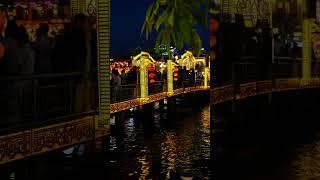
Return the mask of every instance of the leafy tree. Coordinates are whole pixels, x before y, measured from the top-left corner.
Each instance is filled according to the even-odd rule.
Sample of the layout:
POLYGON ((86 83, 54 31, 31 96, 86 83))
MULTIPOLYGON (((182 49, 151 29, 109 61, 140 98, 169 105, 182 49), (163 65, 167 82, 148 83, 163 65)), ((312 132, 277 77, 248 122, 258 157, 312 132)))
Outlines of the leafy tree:
POLYGON ((142 34, 145 33, 147 40, 152 32, 157 32, 156 45, 156 49, 159 53, 159 45, 166 45, 168 52, 171 45, 177 47, 178 49, 182 49, 187 46, 191 46, 193 49, 195 54, 200 54, 202 45, 202 41, 198 33, 195 28, 196 25, 200 25, 206 28, 208 23, 209 0, 154 0, 152 4, 149 7, 146 13, 146 17, 143 25, 141 31, 142 34))

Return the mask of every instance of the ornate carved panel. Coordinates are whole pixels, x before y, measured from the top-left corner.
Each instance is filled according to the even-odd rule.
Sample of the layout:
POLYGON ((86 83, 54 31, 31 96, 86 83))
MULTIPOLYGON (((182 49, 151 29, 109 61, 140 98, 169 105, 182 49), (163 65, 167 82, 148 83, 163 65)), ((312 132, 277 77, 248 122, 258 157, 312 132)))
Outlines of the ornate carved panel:
POLYGON ((270 20, 272 8, 271 7, 271 1, 269 0, 236 0, 235 3, 235 8, 236 13, 241 14, 246 17, 250 17, 253 27, 256 24, 258 19, 265 19, 270 20))
POLYGON ((257 93, 260 94, 271 93, 272 91, 272 82, 271 80, 267 80, 265 81, 261 81, 257 82, 257 93))
POLYGON ((184 92, 183 88, 178 89, 174 90, 174 95, 182 94, 184 92))
POLYGON ((240 86, 239 99, 243 99, 251 96, 255 96, 257 92, 257 83, 255 82, 251 82, 249 83, 241 84, 240 86))
POLYGON ((96 16, 97 15, 97 11, 96 0, 87 0, 87 13, 92 16, 96 16))
POLYGON ((33 129, 3 136, 0 137, 0 164, 1 164, 24 158, 28 156, 34 155, 56 149, 94 139, 95 135, 94 117, 87 117, 82 119, 73 121, 40 128, 33 129))
POLYGON ((232 84, 230 85, 228 85, 220 87, 214 88, 213 91, 212 89, 210 94, 211 98, 211 103, 216 104, 222 103, 227 101, 235 99, 234 98, 235 92, 234 85, 232 84))
POLYGON ((60 124, 36 129, 33 130, 32 135, 32 143, 33 141, 32 148, 33 154, 44 152, 55 149, 74 144, 78 142, 81 142, 93 139, 95 134, 94 127, 94 121, 92 117, 83 119, 67 123, 60 124))
POLYGON ((135 107, 140 106, 140 99, 133 99, 135 100, 131 100, 123 102, 111 104, 111 113, 114 113, 129 109, 135 107))
POLYGON ((1 164, 15 160, 21 159, 31 154, 31 131, 26 131, 18 133, 8 135, 6 136, 0 137, 0 164, 1 164))

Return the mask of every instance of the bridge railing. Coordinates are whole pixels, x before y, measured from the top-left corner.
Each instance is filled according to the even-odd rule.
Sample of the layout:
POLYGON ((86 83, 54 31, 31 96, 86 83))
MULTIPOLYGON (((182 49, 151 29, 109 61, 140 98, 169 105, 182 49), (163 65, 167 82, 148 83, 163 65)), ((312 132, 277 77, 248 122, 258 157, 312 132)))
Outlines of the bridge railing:
POLYGON ((35 75, 24 75, 0 77, 0 111, 1 115, 0 128, 3 129, 7 127, 26 126, 30 124, 50 121, 52 120, 65 119, 69 117, 95 113, 97 102, 96 92, 97 90, 95 75, 91 74, 86 74, 78 72, 74 72, 70 73, 49 74, 35 75))
POLYGON ((257 69, 258 67, 256 63, 250 62, 236 62, 232 64, 232 82, 235 83, 239 83, 239 84, 248 82, 253 81, 255 81, 257 78, 257 69))
POLYGON ((313 66, 312 71, 312 76, 315 77, 319 77, 320 75, 320 61, 319 60, 315 60, 313 61, 312 62, 312 68, 313 66))
MULTIPOLYGON (((260 61, 253 58, 240 59, 242 60, 238 62, 233 62, 231 66, 228 70, 232 77, 228 82, 230 82, 238 84, 250 82, 260 80, 260 81, 265 80, 269 80, 289 78, 298 78, 302 77, 302 63, 301 58, 276 57, 274 62, 264 63, 258 62, 260 61)), ((312 65, 312 77, 319 77, 320 73, 320 62, 314 61, 312 65)))
POLYGON ((195 82, 195 86, 204 86, 204 79, 202 78, 200 79, 196 79, 195 82))
POLYGON ((273 76, 273 79, 286 78, 291 78, 302 77, 302 62, 301 58, 282 57, 275 57, 275 60, 272 67, 273 76))
POLYGON ((110 100, 111 98, 111 103, 115 103, 130 100, 135 99, 140 97, 140 88, 139 84, 124 84, 126 85, 115 86, 111 86, 111 95, 110 100))
POLYGON ((166 85, 166 81, 157 81, 153 83, 149 83, 148 92, 149 95, 157 94, 159 93, 166 92, 166 87, 165 89, 166 85))

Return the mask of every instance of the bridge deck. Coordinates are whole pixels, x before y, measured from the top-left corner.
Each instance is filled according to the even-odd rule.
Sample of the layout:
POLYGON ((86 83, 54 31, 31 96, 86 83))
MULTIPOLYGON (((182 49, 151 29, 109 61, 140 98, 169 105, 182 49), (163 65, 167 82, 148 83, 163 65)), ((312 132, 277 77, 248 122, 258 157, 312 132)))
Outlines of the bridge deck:
POLYGON ((121 111, 128 110, 128 109, 140 106, 147 104, 164 99, 170 97, 197 91, 202 91, 211 89, 209 88, 211 87, 198 86, 194 86, 196 87, 181 88, 174 90, 174 94, 170 95, 169 93, 165 92, 160 93, 152 95, 149 96, 148 99, 144 99, 138 98, 126 101, 111 104, 111 113, 116 113, 121 111))

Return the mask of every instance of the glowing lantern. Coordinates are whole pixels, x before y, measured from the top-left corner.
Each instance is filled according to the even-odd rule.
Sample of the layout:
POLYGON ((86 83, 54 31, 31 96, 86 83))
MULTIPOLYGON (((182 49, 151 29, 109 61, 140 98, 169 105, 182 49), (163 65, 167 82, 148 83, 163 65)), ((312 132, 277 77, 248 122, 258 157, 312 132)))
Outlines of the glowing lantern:
POLYGON ((151 84, 155 83, 155 79, 151 79, 150 82, 151 84))
POLYGON ((178 67, 174 67, 174 71, 173 75, 174 77, 174 81, 178 81, 179 71, 178 67))
POLYGON ((216 44, 216 37, 214 36, 210 36, 210 47, 214 47, 216 44))
POLYGON ((155 79, 155 74, 154 73, 150 73, 149 76, 150 79, 155 79))
POLYGON ((216 33, 218 31, 219 27, 219 23, 217 19, 213 18, 211 18, 210 21, 210 32, 212 33, 216 33))
POLYGON ((155 83, 155 79, 156 77, 155 72, 155 68, 152 64, 151 67, 150 65, 148 69, 149 73, 149 76, 148 74, 149 80, 149 81, 151 84, 155 83))

